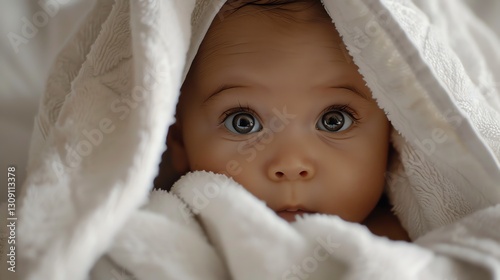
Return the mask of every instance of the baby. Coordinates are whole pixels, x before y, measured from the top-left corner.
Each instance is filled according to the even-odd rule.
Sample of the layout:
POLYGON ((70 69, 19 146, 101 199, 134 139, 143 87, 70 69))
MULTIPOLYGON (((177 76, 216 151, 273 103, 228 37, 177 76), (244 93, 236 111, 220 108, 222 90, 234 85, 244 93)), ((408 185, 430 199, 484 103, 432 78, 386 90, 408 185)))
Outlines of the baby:
MULTIPOLYGON (((291 222, 299 215, 318 213, 336 215, 347 221, 364 224, 375 234, 395 239, 407 240, 408 236, 392 213, 384 195, 385 177, 390 149, 389 137, 391 126, 383 110, 378 107, 331 20, 319 1, 239 1, 227 1, 211 25, 184 82, 177 110, 176 121, 170 128, 167 142, 172 166, 178 175, 197 170, 212 171, 230 176, 284 219, 291 222)), ((155 184, 163 184, 161 173, 155 184)))

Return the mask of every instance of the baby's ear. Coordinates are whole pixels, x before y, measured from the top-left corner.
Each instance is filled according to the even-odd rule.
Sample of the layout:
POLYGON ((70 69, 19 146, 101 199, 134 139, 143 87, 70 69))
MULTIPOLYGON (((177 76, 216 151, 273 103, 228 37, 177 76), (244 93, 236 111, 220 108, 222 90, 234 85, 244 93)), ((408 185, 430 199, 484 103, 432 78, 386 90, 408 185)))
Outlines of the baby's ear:
POLYGON ((180 123, 177 121, 169 127, 167 138, 167 148, 171 157, 171 161, 174 171, 181 175, 186 174, 189 170, 189 165, 183 139, 181 127, 180 123))

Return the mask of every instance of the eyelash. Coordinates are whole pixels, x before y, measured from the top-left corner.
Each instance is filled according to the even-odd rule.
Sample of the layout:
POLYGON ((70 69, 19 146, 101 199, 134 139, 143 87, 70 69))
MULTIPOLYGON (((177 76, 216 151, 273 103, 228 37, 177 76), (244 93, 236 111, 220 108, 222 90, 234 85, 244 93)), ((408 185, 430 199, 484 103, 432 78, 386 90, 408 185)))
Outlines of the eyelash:
MULTIPOLYGON (((324 109, 320 114, 320 116, 321 116, 330 111, 339 111, 347 113, 352 119, 354 123, 357 123, 360 119, 357 114, 355 110, 354 110, 347 104, 334 104, 324 109)), ((255 116, 257 116, 256 112, 249 107, 248 105, 244 106, 240 105, 239 103, 238 107, 232 108, 223 112, 223 114, 220 121, 219 120, 219 125, 223 124, 227 118, 233 114, 242 112, 247 113, 249 113, 255 116)))
POLYGON ((248 105, 244 106, 243 107, 240 103, 238 106, 239 107, 232 108, 223 112, 223 114, 220 121, 219 120, 219 125, 221 125, 225 122, 227 118, 233 114, 242 112, 247 113, 249 113, 255 116, 257 116, 256 112, 249 107, 248 105))
POLYGON ((354 123, 357 123, 360 119, 358 115, 355 110, 351 108, 348 104, 334 104, 324 109, 320 114, 320 116, 322 116, 326 113, 330 111, 339 111, 347 113, 352 119, 354 123))

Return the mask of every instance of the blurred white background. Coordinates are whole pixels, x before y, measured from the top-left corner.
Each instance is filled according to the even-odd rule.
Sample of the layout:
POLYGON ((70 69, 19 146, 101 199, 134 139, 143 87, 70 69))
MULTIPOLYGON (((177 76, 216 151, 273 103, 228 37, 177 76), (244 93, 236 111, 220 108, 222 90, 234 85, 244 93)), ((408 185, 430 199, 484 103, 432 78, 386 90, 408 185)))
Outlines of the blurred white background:
POLYGON ((38 108, 38 103, 43 92, 50 68, 57 54, 78 24, 95 2, 91 0, 0 0, 0 202, 7 200, 7 167, 13 165, 17 167, 16 176, 16 182, 18 193, 26 175, 26 166, 30 140, 35 115, 38 108))
POLYGON ((500 0, 465 0, 464 2, 468 4, 480 19, 481 19, 495 31, 498 37, 500 37, 500 0))
MULTIPOLYGON (((34 118, 37 111, 39 99, 43 92, 50 68, 57 54, 83 18, 93 5, 94 0, 0 0, 0 170, 0 202, 5 201, 7 197, 7 167, 13 165, 17 167, 17 187, 19 191, 26 175, 26 164, 34 118)), ((476 14, 495 30, 500 38, 500 0, 462 0, 472 7, 476 14)))

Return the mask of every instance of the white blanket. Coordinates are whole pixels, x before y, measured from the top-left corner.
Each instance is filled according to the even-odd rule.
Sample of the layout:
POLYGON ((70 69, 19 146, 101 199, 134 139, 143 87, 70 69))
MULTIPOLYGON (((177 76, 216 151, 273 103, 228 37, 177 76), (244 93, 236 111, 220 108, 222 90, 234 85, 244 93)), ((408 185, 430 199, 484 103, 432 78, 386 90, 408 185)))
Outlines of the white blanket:
POLYGON ((225 1, 195 1, 191 0, 149 1, 104 0, 98 2, 79 31, 59 56, 41 104, 30 152, 29 174, 24 189, 18 234, 22 277, 28 279, 86 279, 91 272, 94 279, 119 278, 122 268, 139 279, 267 279, 322 279, 336 275, 352 279, 412 278, 419 279, 500 278, 499 233, 500 201, 500 96, 495 78, 500 73, 499 42, 486 27, 457 1, 323 1, 379 105, 385 110, 395 130, 391 141, 398 152, 388 173, 388 192, 397 215, 415 243, 392 242, 372 235, 361 226, 348 223, 337 218, 321 216, 307 218, 288 226, 238 186, 223 188, 217 176, 194 175, 184 178, 193 182, 179 182, 174 195, 155 192, 148 198, 163 150, 168 126, 172 122, 179 89, 207 29, 225 1), (213 179, 222 190, 196 218, 184 219, 185 209, 197 210, 189 190, 203 190, 213 179), (238 199, 228 201, 227 192, 238 199))
POLYGON ((288 224, 234 181, 222 175, 198 171, 184 176, 174 186, 172 193, 154 191, 147 206, 133 214, 115 238, 106 256, 100 260, 92 272, 92 279, 112 279, 113 275, 121 275, 125 280, 131 271, 136 279, 348 279, 492 279, 500 277, 500 244, 498 240, 499 223, 483 229, 486 220, 500 219, 500 206, 475 214, 451 226, 445 227, 416 241, 421 247, 405 242, 392 242, 385 238, 375 237, 363 226, 346 222, 337 217, 318 214, 301 218, 296 223, 288 224))

